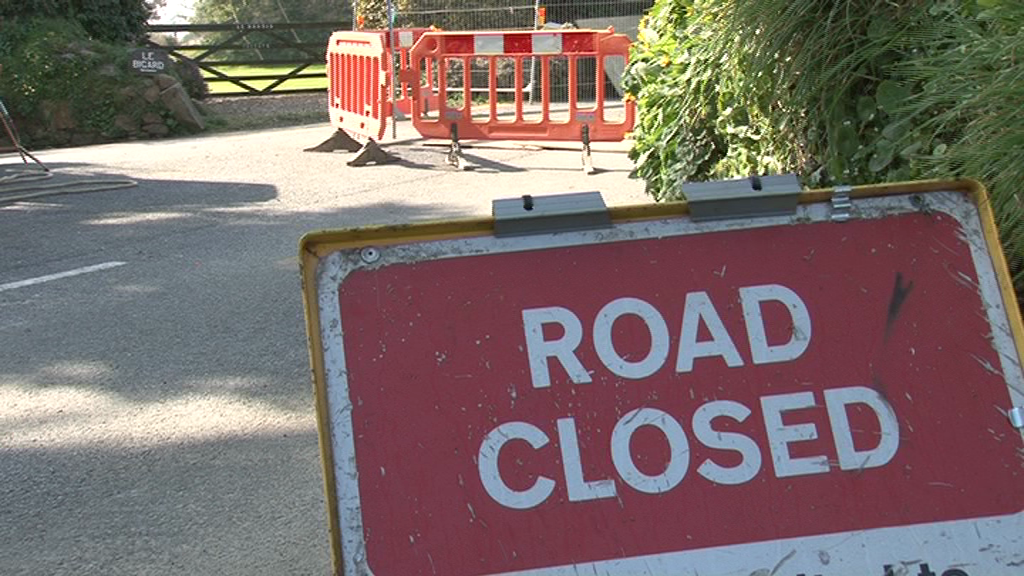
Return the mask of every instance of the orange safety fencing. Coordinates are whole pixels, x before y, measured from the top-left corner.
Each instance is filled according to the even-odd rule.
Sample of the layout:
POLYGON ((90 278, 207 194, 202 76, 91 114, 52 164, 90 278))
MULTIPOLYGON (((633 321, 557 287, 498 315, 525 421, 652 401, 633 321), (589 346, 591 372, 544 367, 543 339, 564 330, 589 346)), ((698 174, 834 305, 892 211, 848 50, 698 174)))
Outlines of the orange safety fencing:
POLYGON ((606 59, 621 58, 623 67, 628 58, 630 38, 610 30, 583 30, 490 32, 424 32, 411 50, 411 67, 402 71, 402 83, 420 86, 419 94, 413 97, 412 124, 426 138, 510 140, 521 139, 575 141, 622 141, 634 125, 636 103, 624 101, 619 109, 606 106, 606 59), (553 100, 553 87, 564 88, 565 106, 553 100), (564 86, 553 82, 556 72, 566 79, 564 86), (461 85, 452 90, 448 83, 454 80, 461 85), (502 77, 510 86, 500 87, 502 77), (589 90, 587 102, 580 97, 589 90), (525 81, 529 67, 530 83, 525 81), (434 97, 430 102, 422 94, 434 97))
POLYGON ((387 120, 392 115, 388 95, 388 80, 390 64, 387 55, 384 35, 370 32, 346 31, 336 31, 329 39, 327 53, 327 74, 329 79, 328 98, 328 108, 331 124, 352 134, 372 138, 380 139, 384 136, 387 120))
MULTIPOLYGON (((329 38, 327 53, 327 73, 329 80, 328 106, 330 119, 333 126, 359 136, 380 139, 384 136, 387 123, 396 108, 406 114, 411 114, 414 85, 400 80, 397 93, 393 95, 392 70, 395 60, 391 57, 392 45, 387 31, 337 31, 329 38)), ((393 47, 397 55, 400 76, 411 69, 410 53, 416 41, 431 28, 395 29, 393 47)), ((430 94, 429 86, 419 86, 424 107, 436 105, 437 97, 430 94)))
MULTIPOLYGON (((412 28, 408 29, 395 29, 394 34, 394 47, 398 55, 399 84, 394 103, 395 107, 405 114, 411 114, 414 86, 419 89, 419 97, 423 99, 424 105, 427 109, 436 108, 438 101, 437 95, 432 93, 431 86, 423 81, 415 82, 415 76, 411 76, 412 64, 411 51, 415 44, 424 33, 435 31, 431 28, 412 28)), ((424 72, 424 79, 432 76, 432 70, 428 67, 424 72)))

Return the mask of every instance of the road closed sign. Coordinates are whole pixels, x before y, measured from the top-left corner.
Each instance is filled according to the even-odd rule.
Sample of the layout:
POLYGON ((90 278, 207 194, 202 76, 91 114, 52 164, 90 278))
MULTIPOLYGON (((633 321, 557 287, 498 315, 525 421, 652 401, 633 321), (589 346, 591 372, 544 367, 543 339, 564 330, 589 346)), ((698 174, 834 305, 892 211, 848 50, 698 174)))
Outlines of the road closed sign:
POLYGON ((831 191, 805 192, 792 213, 695 222, 685 204, 613 208, 600 220, 571 218, 497 234, 501 218, 310 234, 302 242, 303 277, 335 571, 339 574, 478 576, 492 574, 770 576, 1006 576, 1024 574, 1024 382, 1021 320, 983 189, 968 181, 854 189, 851 203, 830 202, 831 191))

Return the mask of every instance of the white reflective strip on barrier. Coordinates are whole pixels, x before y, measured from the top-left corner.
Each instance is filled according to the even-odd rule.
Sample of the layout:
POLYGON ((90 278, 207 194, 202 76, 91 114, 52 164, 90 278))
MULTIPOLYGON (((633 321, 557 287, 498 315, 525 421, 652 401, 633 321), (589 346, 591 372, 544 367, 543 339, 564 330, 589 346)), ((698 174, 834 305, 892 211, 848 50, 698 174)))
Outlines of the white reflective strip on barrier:
POLYGON ((400 47, 405 48, 411 48, 414 43, 414 39, 412 31, 401 31, 398 35, 399 43, 400 47))
POLYGON ((485 35, 474 35, 474 54, 504 54, 505 50, 503 34, 487 34, 485 35))
POLYGON ((534 34, 532 37, 532 43, 533 53, 538 54, 560 54, 562 51, 562 34, 534 34))

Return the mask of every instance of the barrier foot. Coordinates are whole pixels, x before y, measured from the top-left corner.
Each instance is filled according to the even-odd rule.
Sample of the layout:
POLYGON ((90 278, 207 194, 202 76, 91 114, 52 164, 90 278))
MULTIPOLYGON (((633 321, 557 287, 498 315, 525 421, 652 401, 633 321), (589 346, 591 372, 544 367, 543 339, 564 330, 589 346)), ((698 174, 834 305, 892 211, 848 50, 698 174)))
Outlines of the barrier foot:
POLYGON ((589 131, 589 125, 584 124, 582 130, 582 167, 583 173, 587 175, 595 173, 591 151, 589 131))
POLYGON ((467 167, 467 163, 458 139, 458 128, 456 124, 451 124, 451 141, 449 150, 446 156, 446 163, 454 167, 458 170, 463 170, 467 167))
POLYGON ((468 166, 464 155, 458 142, 452 142, 449 151, 446 156, 446 163, 459 170, 463 170, 468 166))
POLYGON ((338 129, 332 136, 320 144, 313 147, 304 149, 304 151, 313 152, 333 152, 337 150, 345 150, 349 152, 357 152, 361 150, 363 145, 352 137, 344 130, 338 129))
POLYGON ((383 164, 395 161, 395 157, 384 150, 371 138, 358 152, 354 157, 347 161, 348 166, 358 167, 365 166, 369 164, 383 164))

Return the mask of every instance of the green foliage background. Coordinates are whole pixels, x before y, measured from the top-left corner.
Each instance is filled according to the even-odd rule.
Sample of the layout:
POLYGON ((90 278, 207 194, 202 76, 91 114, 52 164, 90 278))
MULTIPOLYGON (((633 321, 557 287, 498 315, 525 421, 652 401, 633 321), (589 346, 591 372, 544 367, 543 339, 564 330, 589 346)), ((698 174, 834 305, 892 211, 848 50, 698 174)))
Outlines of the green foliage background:
MULTIPOLYGON (((119 102, 114 95, 118 83, 111 80, 128 67, 129 52, 123 48, 141 39, 154 6, 163 1, 143 0, 0 0, 0 61, 4 67, 0 80, 0 93, 14 117, 29 124, 43 122, 45 103, 68 101, 78 122, 98 132, 110 132, 109 120, 117 113, 112 107, 119 102)), ((46 144, 34 141, 29 133, 23 133, 26 144, 46 144)))
POLYGON ((152 14, 155 6, 162 4, 164 0, 0 0, 0 19, 6 34, 6 29, 19 26, 18 18, 32 18, 41 17, 73 20, 79 23, 86 34, 92 39, 109 42, 135 41, 145 34, 145 26, 152 14))
MULTIPOLYGON (((517 29, 532 28, 534 24, 534 2, 527 0, 477 0, 470 2, 463 0, 393 0, 396 13, 396 27, 419 27, 436 26, 446 30, 517 29)), ((596 1, 574 0, 547 0, 539 3, 546 9, 548 22, 574 22, 579 19, 642 14, 651 4, 651 0, 604 0, 596 1)), ((366 28, 387 28, 387 0, 357 0, 357 14, 363 16, 366 28)))
POLYGON ((1024 98, 1024 5, 1016 0, 919 0, 907 3, 878 0, 658 0, 643 24, 624 81, 627 92, 638 101, 640 111, 632 154, 652 196, 662 200, 682 197, 682 182, 769 173, 797 173, 810 187, 963 176, 977 178, 989 187, 1018 291, 1024 293, 1024 229, 1021 187, 1024 182, 1024 117, 1019 114, 1024 98))
MULTIPOLYGON (((4 64, 0 78, 0 93, 19 130, 22 143, 29 148, 68 144, 69 135, 53 128, 55 117, 68 114, 83 142, 93 142, 117 140, 127 135, 115 124, 115 118, 122 113, 137 119, 147 112, 170 114, 162 106, 151 104, 139 97, 140 76, 130 70, 131 51, 137 45, 123 40, 112 41, 96 39, 86 28, 86 24, 76 18, 58 18, 23 13, 6 21, 0 35, 0 63, 4 64)), ((187 71, 177 65, 167 72, 176 76, 189 86, 187 71)))

